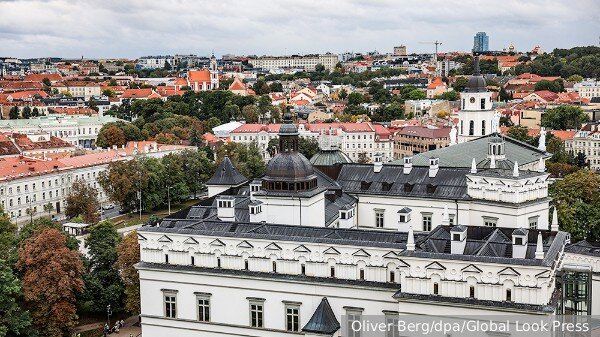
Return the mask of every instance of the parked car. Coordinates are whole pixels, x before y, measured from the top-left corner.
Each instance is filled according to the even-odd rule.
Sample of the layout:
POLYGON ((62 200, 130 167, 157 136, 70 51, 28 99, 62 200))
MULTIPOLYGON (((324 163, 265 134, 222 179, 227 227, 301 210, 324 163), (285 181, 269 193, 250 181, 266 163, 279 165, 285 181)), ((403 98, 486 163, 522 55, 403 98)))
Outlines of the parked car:
POLYGON ((114 204, 110 203, 109 204, 105 204, 101 207, 105 210, 109 210, 114 208, 115 206, 114 204))

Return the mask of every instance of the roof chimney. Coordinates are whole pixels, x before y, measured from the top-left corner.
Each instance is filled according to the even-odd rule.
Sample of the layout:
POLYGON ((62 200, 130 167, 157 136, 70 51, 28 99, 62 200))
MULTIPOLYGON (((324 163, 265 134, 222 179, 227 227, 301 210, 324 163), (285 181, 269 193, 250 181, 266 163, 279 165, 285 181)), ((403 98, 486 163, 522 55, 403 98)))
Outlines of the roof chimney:
POLYGON ((403 159, 404 163, 403 168, 403 174, 407 175, 408 173, 409 175, 412 169, 412 157, 404 157, 403 159))
POLYGON ((553 215, 552 219, 551 230, 552 232, 556 232, 559 231, 559 226, 558 219, 557 208, 556 205, 553 209, 553 215))
POLYGON ((373 168, 375 173, 379 173, 381 171, 383 164, 382 159, 383 161, 382 154, 380 153, 376 153, 373 158, 374 158, 374 166, 373 168))
POLYGON ((528 229, 519 228, 512 231, 512 258, 520 258, 522 259, 526 257, 527 248, 528 240, 528 229))
POLYGON ((222 221, 235 221, 235 198, 232 196, 220 196, 216 199, 217 203, 217 214, 218 218, 222 221))
POLYGON ((429 178, 435 178, 439 170, 439 158, 430 158, 429 161, 430 166, 429 169, 429 178))
POLYGON ((451 238, 451 254, 463 254, 466 246, 467 232, 467 227, 463 225, 453 226, 450 230, 451 238))
POLYGON ((538 232, 537 242, 536 245, 535 258, 538 259, 542 259, 544 258, 543 243, 542 236, 541 232, 538 232))
POLYGON ((473 158, 472 161, 470 173, 474 174, 477 173, 476 162, 475 158, 473 158))
POLYGON ((415 246, 414 235, 412 226, 409 227, 406 248, 407 251, 413 251, 415 250, 415 246))
POLYGON ((513 171, 513 177, 519 177, 519 169, 518 164, 515 160, 513 171))

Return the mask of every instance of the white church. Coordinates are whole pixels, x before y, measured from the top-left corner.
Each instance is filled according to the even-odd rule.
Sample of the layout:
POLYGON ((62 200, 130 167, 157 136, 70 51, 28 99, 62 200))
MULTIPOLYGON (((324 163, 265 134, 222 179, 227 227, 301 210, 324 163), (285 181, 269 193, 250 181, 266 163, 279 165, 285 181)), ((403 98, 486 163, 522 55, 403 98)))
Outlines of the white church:
POLYGON ((327 152, 315 167, 298 150, 298 129, 289 122, 280 128, 280 152, 269 161, 265 176, 249 182, 226 156, 208 183, 209 198, 162 220, 157 226, 143 226, 138 232, 141 253, 140 274, 142 335, 147 336, 360 336, 347 331, 348 323, 375 314, 392 323, 404 314, 447 315, 513 314, 517 315, 600 314, 600 302, 591 294, 600 291, 600 247, 586 242, 571 243, 568 233, 560 231, 556 213, 551 209, 544 161, 551 155, 542 150, 496 134, 492 124, 494 119, 483 77, 476 73, 462 97, 463 107, 457 145, 404 159, 401 165, 383 164, 377 157, 374 164, 354 164, 327 152))

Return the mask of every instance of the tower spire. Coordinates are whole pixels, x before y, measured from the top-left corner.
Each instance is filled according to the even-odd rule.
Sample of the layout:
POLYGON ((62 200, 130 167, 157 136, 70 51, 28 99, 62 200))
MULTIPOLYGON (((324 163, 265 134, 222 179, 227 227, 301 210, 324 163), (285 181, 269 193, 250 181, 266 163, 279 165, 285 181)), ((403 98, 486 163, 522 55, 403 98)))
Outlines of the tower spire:
POLYGON ((474 60, 474 71, 473 76, 479 76, 481 75, 480 71, 479 56, 480 55, 475 55, 474 60))

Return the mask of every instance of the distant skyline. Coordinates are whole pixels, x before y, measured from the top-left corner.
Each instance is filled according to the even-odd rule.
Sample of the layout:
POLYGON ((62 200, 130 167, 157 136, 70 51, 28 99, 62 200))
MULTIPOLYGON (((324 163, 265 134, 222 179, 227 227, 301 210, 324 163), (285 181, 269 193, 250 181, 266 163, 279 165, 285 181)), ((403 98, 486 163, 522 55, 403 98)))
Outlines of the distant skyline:
POLYGON ((392 52, 394 46, 406 44, 408 53, 434 52, 434 45, 419 43, 438 40, 443 42, 438 51, 470 51, 473 46, 473 36, 480 31, 486 32, 489 37, 490 50, 501 50, 512 42, 518 51, 529 51, 538 44, 544 51, 577 46, 598 45, 600 34, 600 4, 595 0, 513 0, 495 1, 473 0, 385 0, 371 1, 345 0, 327 1, 319 0, 273 1, 231 0, 209 1, 170 0, 162 1, 128 0, 83 1, 43 0, 0 0, 0 57, 31 58, 35 57, 96 58, 135 58, 146 55, 185 54, 209 55, 213 50, 216 55, 231 54, 281 55, 288 54, 360 52, 377 51, 383 53, 392 52))

